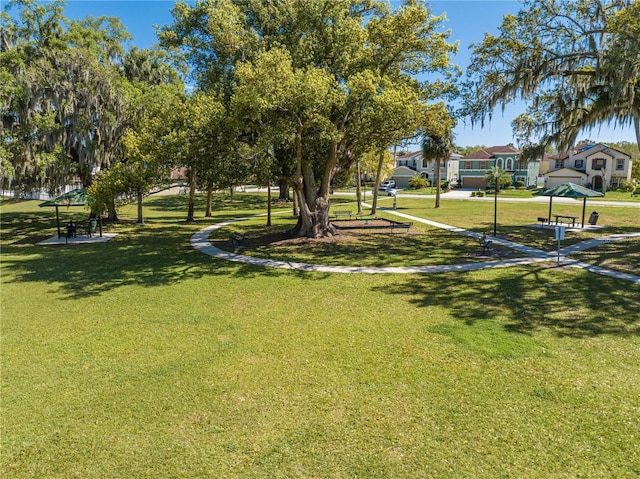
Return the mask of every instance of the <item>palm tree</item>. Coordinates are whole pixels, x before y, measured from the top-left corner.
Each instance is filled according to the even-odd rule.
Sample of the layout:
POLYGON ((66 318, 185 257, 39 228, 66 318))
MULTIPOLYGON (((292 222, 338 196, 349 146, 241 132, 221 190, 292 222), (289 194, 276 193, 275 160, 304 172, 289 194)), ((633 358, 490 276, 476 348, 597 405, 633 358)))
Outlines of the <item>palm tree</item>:
POLYGON ((435 178, 431 180, 436 182, 436 199, 435 208, 440 208, 440 193, 441 173, 440 166, 442 161, 448 159, 453 149, 453 132, 450 130, 441 135, 435 135, 425 136, 422 143, 423 158, 432 158, 436 163, 436 167, 435 178))
POLYGON ((484 180, 486 185, 493 185, 499 190, 501 186, 505 187, 511 184, 512 180, 511 174, 507 171, 498 166, 493 166, 485 173, 484 180))

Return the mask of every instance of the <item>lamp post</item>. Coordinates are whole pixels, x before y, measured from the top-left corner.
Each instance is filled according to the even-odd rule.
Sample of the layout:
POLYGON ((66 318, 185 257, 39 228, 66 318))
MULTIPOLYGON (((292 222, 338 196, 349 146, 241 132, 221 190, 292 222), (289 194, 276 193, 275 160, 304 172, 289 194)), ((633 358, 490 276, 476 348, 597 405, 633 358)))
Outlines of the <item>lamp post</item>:
POLYGON ((499 187, 498 182, 499 172, 495 170, 494 175, 495 182, 494 187, 494 220, 493 237, 497 236, 497 203, 498 189, 499 187))

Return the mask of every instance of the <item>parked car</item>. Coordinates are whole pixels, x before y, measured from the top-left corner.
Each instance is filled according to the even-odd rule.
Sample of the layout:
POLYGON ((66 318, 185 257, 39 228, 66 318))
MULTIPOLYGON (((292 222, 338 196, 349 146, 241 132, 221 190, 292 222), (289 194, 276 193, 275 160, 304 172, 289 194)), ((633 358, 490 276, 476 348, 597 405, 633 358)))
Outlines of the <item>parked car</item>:
POLYGON ((389 188, 394 188, 396 187, 396 183, 395 180, 386 180, 381 183, 378 190, 385 191, 389 188))
POLYGON ((394 188, 386 188, 387 196, 397 196, 398 190, 394 188))

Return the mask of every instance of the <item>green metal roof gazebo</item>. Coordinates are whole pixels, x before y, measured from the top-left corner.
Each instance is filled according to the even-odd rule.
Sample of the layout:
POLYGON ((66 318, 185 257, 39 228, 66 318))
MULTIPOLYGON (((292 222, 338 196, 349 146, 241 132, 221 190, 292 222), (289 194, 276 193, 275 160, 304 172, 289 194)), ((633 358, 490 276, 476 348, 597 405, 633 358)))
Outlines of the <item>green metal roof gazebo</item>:
MULTIPOLYGON (((59 207, 64 206, 68 207, 75 206, 87 206, 86 190, 82 189, 75 189, 39 204, 39 207, 47 207, 54 206, 56 209, 56 216, 58 237, 61 237, 61 232, 59 216, 59 207)), ((102 236, 102 229, 100 224, 100 236, 102 236)))
POLYGON ((603 193, 569 182, 550 188, 544 189, 533 194, 535 196, 550 196, 549 211, 549 220, 551 219, 552 205, 553 197, 565 197, 577 199, 583 198, 582 222, 581 223, 582 229, 584 227, 586 204, 586 199, 589 197, 604 197, 603 193))

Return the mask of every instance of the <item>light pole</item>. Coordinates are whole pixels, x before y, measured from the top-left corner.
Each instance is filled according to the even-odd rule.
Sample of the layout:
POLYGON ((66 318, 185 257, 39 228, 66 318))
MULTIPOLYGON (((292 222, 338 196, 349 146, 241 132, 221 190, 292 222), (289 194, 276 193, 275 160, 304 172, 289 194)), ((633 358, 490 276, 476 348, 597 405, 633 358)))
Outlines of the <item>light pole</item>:
POLYGON ((494 186, 494 220, 493 237, 497 236, 497 205, 498 187, 499 189, 498 182, 499 173, 497 170, 494 174, 495 183, 494 186))

